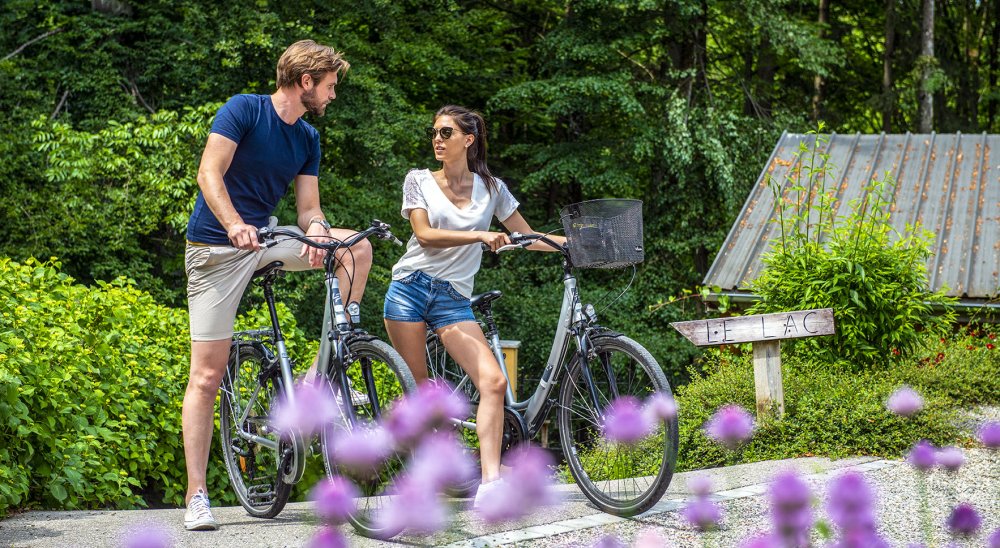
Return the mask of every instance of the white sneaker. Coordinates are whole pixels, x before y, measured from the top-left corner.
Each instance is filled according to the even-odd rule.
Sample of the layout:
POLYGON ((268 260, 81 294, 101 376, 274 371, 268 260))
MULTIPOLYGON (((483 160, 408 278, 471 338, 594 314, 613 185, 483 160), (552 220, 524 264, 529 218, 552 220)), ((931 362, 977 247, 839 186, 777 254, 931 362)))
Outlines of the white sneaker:
POLYGON ((498 479, 488 483, 482 483, 478 488, 474 499, 473 506, 473 510, 479 510, 486 500, 487 500, 503 489, 504 483, 504 479, 498 479))
POLYGON ((188 530, 215 530, 219 527, 218 523, 214 518, 211 512, 209 499, 203 490, 199 489, 197 493, 193 496, 187 506, 187 510, 185 516, 185 528, 188 530))

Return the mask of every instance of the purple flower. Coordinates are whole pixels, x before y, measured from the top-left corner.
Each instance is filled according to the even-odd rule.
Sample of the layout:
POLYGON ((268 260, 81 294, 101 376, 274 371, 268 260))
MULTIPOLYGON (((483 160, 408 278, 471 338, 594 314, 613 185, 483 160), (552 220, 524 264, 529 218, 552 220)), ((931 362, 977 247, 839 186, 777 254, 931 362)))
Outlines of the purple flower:
POLYGON ((322 380, 317 380, 316 384, 308 383, 298 383, 293 389, 293 397, 291 401, 280 399, 272 410, 274 426, 278 432, 286 433, 296 429, 305 436, 310 436, 337 419, 340 415, 334 395, 328 384, 322 380))
POLYGON ((808 544, 809 533, 813 525, 813 519, 810 502, 811 494, 808 485, 793 472, 779 474, 769 487, 772 519, 777 536, 788 546, 803 546, 808 544))
POLYGON ((982 425, 978 431, 978 437, 985 447, 992 449, 996 449, 1000 448, 1000 422, 991 421, 982 425))
POLYGON ((340 477, 323 479, 315 485, 310 495, 310 499, 315 501, 315 512, 322 521, 329 524, 338 524, 345 523, 356 510, 355 500, 359 495, 358 489, 347 479, 340 477))
POLYGON ((606 535, 596 542, 591 548, 627 548, 627 545, 623 542, 617 537, 613 535, 606 535))
POLYGON ((998 528, 992 532, 987 539, 986 546, 988 548, 1000 548, 1000 528, 998 528))
POLYGON ((510 471, 491 492, 491 496, 483 500, 477 511, 484 520, 491 523, 521 518, 531 513, 539 506, 555 504, 560 499, 553 487, 550 468, 554 463, 553 459, 545 450, 532 446, 522 446, 512 451, 506 463, 511 467, 510 471))
POLYGON ((687 480, 687 488, 697 497, 704 498, 711 494, 713 487, 713 480, 706 474, 700 473, 693 476, 687 480))
POLYGON ((126 533, 124 543, 124 548, 168 548, 173 546, 173 540, 167 530, 158 525, 150 524, 136 527, 126 533))
POLYGON ((874 498, 870 487, 860 473, 854 472, 848 472, 833 479, 830 483, 828 491, 827 509, 829 517, 839 530, 843 540, 875 532, 874 503, 874 498))
POLYGON ((603 428, 605 437, 612 442, 619 442, 627 444, 635 444, 651 433, 654 426, 643 412, 638 400, 630 396, 625 396, 617 399, 611 403, 607 409, 603 428))
POLYGON ((954 446, 948 446, 938 450, 935 457, 937 464, 946 470, 952 472, 959 470, 965 461, 965 457, 961 449, 954 446))
POLYGON ((740 548, 788 548, 778 537, 768 534, 761 534, 744 540, 739 544, 740 548))
POLYGON ((320 528, 314 536, 310 540, 308 544, 308 548, 347 548, 348 544, 344 535, 335 527, 325 526, 320 528))
POLYGON ((468 452, 459 442, 454 434, 442 433, 437 433, 424 438, 414 452, 408 470, 411 477, 416 481, 421 481, 429 490, 440 491, 446 487, 460 485, 471 479, 477 477, 477 468, 468 452))
POLYGON ((966 503, 961 503, 953 509, 952 513, 947 519, 946 524, 949 531, 954 535, 968 537, 976 534, 981 525, 981 518, 973 507, 966 503))
POLYGON ((330 457, 337 466, 361 477, 367 477, 379 467, 393 452, 393 440, 391 435, 384 429, 380 427, 360 428, 351 431, 339 430, 333 434, 333 442, 330 449, 330 457))
POLYGON ((906 459, 912 466, 918 470, 926 472, 935 466, 936 462, 936 452, 934 447, 926 440, 919 440, 912 448, 906 459))
POLYGON ((921 410, 924 406, 924 402, 920 394, 908 386, 904 385, 892 393, 889 397, 886 403, 886 407, 892 412, 903 417, 909 417, 921 410))
POLYGON ((376 517, 376 522, 380 529, 399 531, 406 529, 416 532, 430 534, 444 529, 448 521, 448 511, 440 495, 427 487, 422 481, 415 480, 412 476, 401 476, 391 490, 391 496, 389 502, 376 517))
POLYGON ((667 541, 656 529, 650 528, 646 528, 639 532, 635 540, 633 548, 661 548, 668 545, 667 541))
POLYGON ((722 516, 721 508, 714 503, 706 498, 696 498, 688 503, 681 511, 682 517, 691 524, 699 531, 703 532, 715 529, 721 520, 722 516))
POLYGON ((644 412, 651 423, 662 422, 669 422, 675 420, 678 414, 678 407, 676 402, 670 394, 662 392, 658 392, 646 400, 644 407, 644 412))
POLYGON ((450 419, 463 419, 469 415, 469 405, 465 399, 457 395, 443 382, 428 381, 420 385, 416 392, 410 394, 397 404, 388 415, 385 426, 400 447, 413 447, 424 433, 447 424, 450 419))
POLYGON ((707 435, 729 449, 734 449, 749 439, 753 433, 754 421, 750 414, 738 405, 731 404, 719 408, 706 424, 704 428, 707 435))

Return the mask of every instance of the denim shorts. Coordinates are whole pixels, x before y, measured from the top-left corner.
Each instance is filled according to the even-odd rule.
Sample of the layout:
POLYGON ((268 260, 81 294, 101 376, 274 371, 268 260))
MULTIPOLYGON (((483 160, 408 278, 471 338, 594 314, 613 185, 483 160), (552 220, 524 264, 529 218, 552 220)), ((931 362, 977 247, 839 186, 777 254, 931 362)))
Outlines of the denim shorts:
POLYGON ((433 330, 464 321, 476 321, 471 308, 470 300, 461 294, 447 281, 432 277, 420 271, 416 271, 399 280, 392 280, 385 298, 384 316, 387 320, 411 322, 424 322, 433 330))

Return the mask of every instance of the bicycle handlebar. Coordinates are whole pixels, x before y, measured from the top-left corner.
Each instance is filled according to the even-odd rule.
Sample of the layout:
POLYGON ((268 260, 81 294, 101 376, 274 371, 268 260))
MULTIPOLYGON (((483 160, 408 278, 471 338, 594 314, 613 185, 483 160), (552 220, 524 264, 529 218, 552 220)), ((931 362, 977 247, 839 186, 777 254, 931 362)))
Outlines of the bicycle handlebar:
MULTIPOLYGON (((496 250, 497 254, 507 251, 520 248, 525 248, 536 241, 542 241, 557 251, 561 251, 564 255, 568 252, 565 247, 551 240, 545 234, 524 234, 517 232, 512 232, 509 237, 512 243, 507 245, 502 246, 496 250)), ((481 245, 484 251, 490 251, 491 249, 487 244, 483 243, 481 245)))
POLYGON ((275 236, 285 236, 289 239, 294 239, 312 247, 334 252, 344 247, 350 247, 362 240, 374 235, 380 239, 389 240, 402 247, 403 243, 391 231, 391 226, 377 219, 373 219, 370 226, 364 230, 345 240, 340 240, 328 235, 330 242, 321 242, 301 234, 289 230, 277 229, 271 226, 258 228, 258 237, 264 249, 280 243, 275 236))

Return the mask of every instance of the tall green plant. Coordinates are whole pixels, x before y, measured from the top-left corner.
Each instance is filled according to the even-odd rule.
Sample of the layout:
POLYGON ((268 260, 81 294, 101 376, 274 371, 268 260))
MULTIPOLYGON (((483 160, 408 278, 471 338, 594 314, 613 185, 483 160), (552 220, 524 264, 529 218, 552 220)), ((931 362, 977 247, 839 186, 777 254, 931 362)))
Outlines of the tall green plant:
POLYGON ((925 261, 931 256, 932 233, 917 226, 908 226, 900 233, 890 226, 890 201, 895 182, 889 172, 880 180, 874 179, 865 186, 863 199, 850 202, 847 215, 835 216, 832 206, 834 198, 824 185, 833 170, 827 154, 818 151, 827 138, 815 131, 811 146, 802 141, 795 160, 796 168, 790 171, 788 191, 772 180, 767 181, 775 194, 776 216, 781 228, 781 238, 764 258, 765 269, 750 287, 761 299, 748 310, 752 314, 816 308, 833 308, 838 331, 835 336, 810 339, 798 342, 799 347, 828 362, 843 361, 853 368, 888 364, 910 355, 921 342, 921 330, 944 331, 955 315, 947 307, 953 300, 940 291, 929 290, 925 261), (943 305, 946 311, 938 316, 933 310, 943 305))

